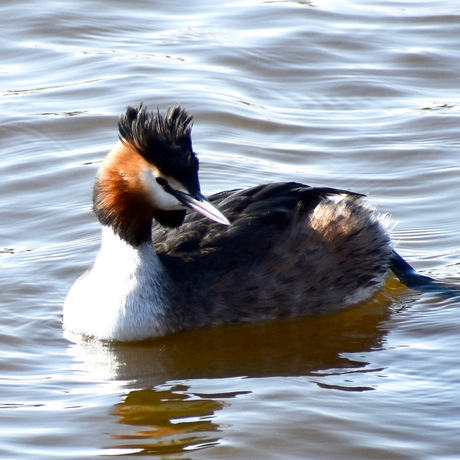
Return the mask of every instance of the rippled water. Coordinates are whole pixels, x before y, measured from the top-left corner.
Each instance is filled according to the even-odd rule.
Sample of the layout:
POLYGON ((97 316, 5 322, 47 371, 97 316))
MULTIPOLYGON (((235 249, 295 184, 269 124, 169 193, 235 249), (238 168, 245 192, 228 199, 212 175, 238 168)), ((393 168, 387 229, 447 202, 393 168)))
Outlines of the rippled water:
POLYGON ((460 9, 456 1, 242 1, 226 2, 132 1, 5 1, 1 3, 0 117, 1 307, 0 340, 0 458, 92 458, 111 455, 141 455, 162 458, 225 459, 460 458, 460 302, 406 290, 393 279, 370 304, 326 317, 188 332, 149 343, 125 345, 74 342, 63 336, 61 325, 62 302, 73 281, 94 259, 99 243, 99 229, 90 207, 92 181, 101 159, 117 139, 116 119, 126 106, 143 100, 153 108, 181 102, 195 115, 194 148, 200 154, 202 187, 206 192, 290 179, 316 185, 329 185, 368 193, 372 203, 393 216, 398 251, 421 272, 460 285, 460 155, 459 151, 460 9))

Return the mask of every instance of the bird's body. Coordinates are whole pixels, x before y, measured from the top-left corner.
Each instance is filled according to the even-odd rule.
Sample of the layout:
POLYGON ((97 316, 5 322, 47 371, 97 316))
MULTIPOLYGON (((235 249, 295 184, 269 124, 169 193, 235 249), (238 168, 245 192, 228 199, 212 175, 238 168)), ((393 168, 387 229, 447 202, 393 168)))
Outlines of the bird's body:
POLYGON ((389 238, 379 218, 360 196, 351 194, 343 195, 341 191, 309 187, 298 183, 274 183, 237 191, 222 192, 209 198, 232 222, 229 227, 214 223, 196 213, 188 214, 182 226, 175 229, 168 229, 155 225, 153 229, 154 248, 162 264, 177 280, 176 290, 181 293, 181 300, 175 303, 186 307, 179 317, 190 316, 190 312, 201 312, 194 326, 263 320, 326 313, 366 300, 383 284, 389 268, 389 238))
POLYGON ((360 194, 329 188, 316 188, 296 183, 278 183, 219 193, 209 198, 210 205, 199 192, 198 163, 192 150, 190 138, 191 118, 179 107, 171 108, 165 117, 147 111, 142 107, 131 109, 120 120, 120 142, 108 156, 99 170, 94 190, 94 210, 103 228, 102 245, 94 266, 77 281, 67 297, 64 308, 64 326, 72 332, 107 340, 139 340, 194 328, 238 322, 258 321, 328 313, 368 300, 384 283, 391 266, 393 252, 384 223, 360 194), (198 211, 185 215, 185 206, 198 211))

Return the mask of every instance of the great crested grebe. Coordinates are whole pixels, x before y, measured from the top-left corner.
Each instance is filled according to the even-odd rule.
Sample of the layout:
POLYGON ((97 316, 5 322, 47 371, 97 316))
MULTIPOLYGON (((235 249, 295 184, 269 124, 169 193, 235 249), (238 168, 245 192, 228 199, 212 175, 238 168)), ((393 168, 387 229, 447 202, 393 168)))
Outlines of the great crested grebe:
POLYGON ((385 225, 361 194, 332 188, 312 187, 293 182, 266 184, 242 190, 223 191, 206 199, 201 193, 198 175, 198 160, 192 149, 191 136, 192 118, 179 106, 171 107, 165 115, 148 111, 142 104, 136 108, 129 107, 119 120, 119 142, 103 161, 96 178, 93 197, 94 211, 102 226, 102 245, 93 267, 80 277, 69 292, 64 305, 64 327, 71 332, 105 340, 141 340, 182 330, 222 324, 321 314, 337 310, 369 300, 384 283, 391 268, 405 284, 416 286, 432 279, 415 274, 407 263, 393 251, 385 225), (186 213, 187 207, 197 212, 186 213))

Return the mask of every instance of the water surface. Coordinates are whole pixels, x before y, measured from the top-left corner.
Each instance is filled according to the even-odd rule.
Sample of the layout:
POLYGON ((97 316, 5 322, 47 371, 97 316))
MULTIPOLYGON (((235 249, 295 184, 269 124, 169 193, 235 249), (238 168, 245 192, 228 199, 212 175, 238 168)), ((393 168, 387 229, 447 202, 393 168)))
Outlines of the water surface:
POLYGON ((93 261, 99 246, 99 227, 91 211, 91 186, 102 157, 117 140, 116 119, 126 106, 144 102, 154 109, 180 103, 195 115, 194 148, 200 155, 202 188, 207 193, 269 181, 290 180, 367 192, 372 203, 393 217, 392 233, 399 252, 421 272, 454 284, 460 284, 460 155, 459 151, 460 17, 457 1, 252 1, 216 2, 146 1, 7 1, 0 6, 2 29, 0 71, 1 266, 0 289, 0 458, 89 458, 118 455, 190 459, 370 459, 460 458, 460 332, 459 301, 405 290, 394 279, 367 305, 326 317, 188 332, 147 343, 126 345, 73 342, 61 329, 62 303, 71 284, 93 261))

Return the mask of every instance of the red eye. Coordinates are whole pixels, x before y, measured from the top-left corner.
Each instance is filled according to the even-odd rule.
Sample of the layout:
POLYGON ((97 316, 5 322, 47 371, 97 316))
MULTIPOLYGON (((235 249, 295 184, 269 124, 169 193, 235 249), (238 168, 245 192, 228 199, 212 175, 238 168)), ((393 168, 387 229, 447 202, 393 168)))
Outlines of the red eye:
POLYGON ((156 180, 157 183, 162 186, 166 186, 168 184, 167 180, 162 177, 157 177, 156 180))

